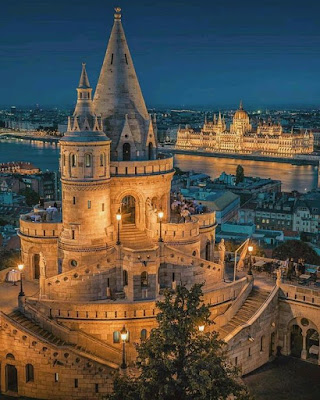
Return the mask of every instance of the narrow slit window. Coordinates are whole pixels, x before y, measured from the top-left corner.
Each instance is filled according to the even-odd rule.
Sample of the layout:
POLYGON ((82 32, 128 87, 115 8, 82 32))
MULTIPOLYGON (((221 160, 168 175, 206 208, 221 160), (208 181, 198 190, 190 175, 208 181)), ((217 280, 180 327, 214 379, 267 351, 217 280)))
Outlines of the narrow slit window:
POLYGON ((55 377, 55 382, 58 382, 59 380, 59 374, 57 373, 55 373, 54 379, 55 377))
POLYGON ((125 53, 125 59, 127 66, 128 64, 127 55, 125 53))
POLYGON ((75 238, 75 230, 73 230, 71 231, 72 235, 72 240, 76 239, 75 238))
POLYGON ((91 202, 92 201, 88 200, 88 209, 91 209, 91 202))
POLYGON ((111 59, 111 63, 110 63, 112 66, 113 62, 113 58, 114 56, 112 52, 111 59))

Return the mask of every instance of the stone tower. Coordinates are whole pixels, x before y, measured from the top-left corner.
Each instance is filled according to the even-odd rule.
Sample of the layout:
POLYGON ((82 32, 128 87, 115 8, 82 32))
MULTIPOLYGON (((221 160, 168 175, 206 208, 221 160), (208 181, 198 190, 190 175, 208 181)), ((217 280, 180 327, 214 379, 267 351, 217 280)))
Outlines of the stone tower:
POLYGON ((152 119, 148 113, 140 87, 127 43, 124 31, 122 27, 120 9, 116 8, 114 23, 108 45, 95 93, 93 103, 95 111, 97 114, 102 116, 103 127, 104 131, 112 141, 111 147, 112 147, 111 159, 115 161, 146 160, 150 160, 156 158, 156 150, 157 140, 155 134, 152 119))
POLYGON ((102 131, 101 119, 93 112, 92 93, 84 63, 83 63, 80 80, 77 90, 78 96, 77 103, 73 116, 68 119, 68 131, 61 141, 61 156, 60 160, 61 166, 63 221, 62 230, 59 242, 59 250, 64 272, 70 268, 78 266, 87 260, 92 261, 93 254, 99 254, 106 249, 107 235, 107 227, 111 224, 110 217, 110 140, 102 131))

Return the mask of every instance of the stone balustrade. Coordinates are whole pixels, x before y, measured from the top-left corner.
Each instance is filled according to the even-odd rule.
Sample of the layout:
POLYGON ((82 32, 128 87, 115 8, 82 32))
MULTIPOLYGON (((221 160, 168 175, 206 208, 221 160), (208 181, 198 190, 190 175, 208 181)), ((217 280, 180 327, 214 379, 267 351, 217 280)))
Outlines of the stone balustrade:
POLYGON ((110 170, 111 176, 133 176, 150 175, 162 173, 169 173, 174 171, 173 166, 173 158, 171 154, 169 155, 161 155, 164 157, 155 160, 139 161, 126 161, 116 162, 112 161, 110 166, 110 170))
MULTIPOLYGON (((162 223, 162 234, 164 241, 169 242, 181 242, 188 241, 191 239, 197 239, 199 235, 199 226, 198 217, 192 216, 190 221, 179 223, 162 223)), ((157 237, 160 235, 159 228, 157 232, 157 237)))
POLYGON ((283 283, 281 284, 280 298, 293 301, 301 302, 319 306, 320 304, 320 287, 307 287, 299 286, 283 283))

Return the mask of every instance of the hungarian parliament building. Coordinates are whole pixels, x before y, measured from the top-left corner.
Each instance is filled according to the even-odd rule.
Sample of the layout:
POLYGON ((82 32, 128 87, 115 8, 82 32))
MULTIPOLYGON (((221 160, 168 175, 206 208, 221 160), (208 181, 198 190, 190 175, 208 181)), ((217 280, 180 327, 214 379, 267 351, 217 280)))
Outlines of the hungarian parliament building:
POLYGON ((184 150, 198 150, 212 152, 249 154, 259 154, 265 156, 271 156, 291 158, 299 154, 305 154, 312 153, 314 140, 312 132, 306 130, 297 132, 284 132, 280 123, 275 123, 271 120, 259 122, 255 130, 252 126, 248 113, 244 110, 241 101, 239 109, 235 112, 229 131, 224 118, 220 112, 218 118, 214 117, 212 121, 206 119, 202 129, 198 130, 192 128, 188 125, 183 128, 179 127, 177 135, 176 148, 184 150))

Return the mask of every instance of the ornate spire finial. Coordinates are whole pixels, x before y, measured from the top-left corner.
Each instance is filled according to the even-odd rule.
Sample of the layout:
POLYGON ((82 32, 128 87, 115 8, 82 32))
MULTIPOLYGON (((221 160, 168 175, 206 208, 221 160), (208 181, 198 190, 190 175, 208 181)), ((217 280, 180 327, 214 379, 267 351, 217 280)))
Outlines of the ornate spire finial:
POLYGON ((240 102, 239 109, 242 110, 243 108, 243 103, 241 99, 240 102))
POLYGON ((119 7, 115 7, 114 10, 115 10, 114 19, 117 20, 121 20, 121 8, 119 7))

